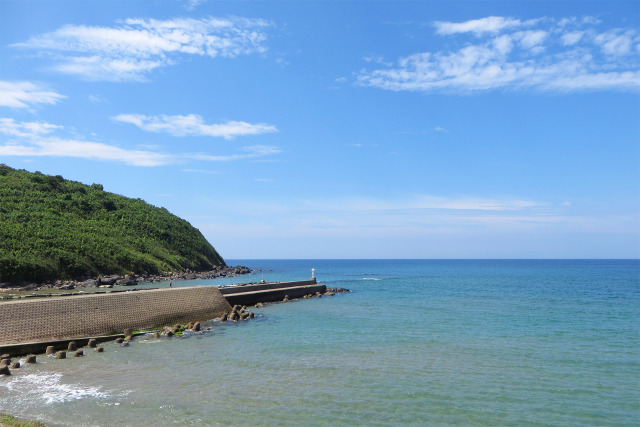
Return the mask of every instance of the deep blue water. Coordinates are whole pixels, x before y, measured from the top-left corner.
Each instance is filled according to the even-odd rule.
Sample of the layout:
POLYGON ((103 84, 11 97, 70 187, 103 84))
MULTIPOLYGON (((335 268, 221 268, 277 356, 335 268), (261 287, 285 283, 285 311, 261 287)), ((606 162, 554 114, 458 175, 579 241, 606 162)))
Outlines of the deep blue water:
POLYGON ((348 294, 268 305, 255 311, 258 315, 253 321, 236 324, 211 323, 211 332, 173 339, 139 339, 126 349, 108 343, 103 354, 91 353, 81 359, 58 360, 41 357, 39 365, 14 371, 16 375, 0 379, 0 410, 58 425, 421 425, 639 425, 640 417, 640 260, 227 260, 230 265, 240 264, 262 270, 253 276, 209 281, 174 282, 174 286, 209 285, 265 280, 296 280, 308 278, 313 267, 320 283, 353 290, 348 294))

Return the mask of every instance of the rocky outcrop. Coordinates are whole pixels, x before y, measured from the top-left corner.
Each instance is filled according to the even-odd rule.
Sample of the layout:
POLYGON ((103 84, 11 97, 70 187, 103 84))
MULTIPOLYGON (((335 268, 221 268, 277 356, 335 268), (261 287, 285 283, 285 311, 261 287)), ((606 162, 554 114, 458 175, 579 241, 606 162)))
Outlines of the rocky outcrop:
POLYGON ((133 286, 143 283, 149 283, 165 281, 182 280, 207 279, 213 279, 221 277, 233 277, 246 274, 250 274, 252 270, 245 266, 218 266, 211 270, 198 272, 189 270, 178 272, 174 272, 158 275, 144 274, 130 274, 122 276, 116 275, 92 277, 88 274, 73 281, 63 281, 59 280, 40 283, 26 283, 20 284, 4 283, 0 283, 0 288, 8 288, 25 291, 37 291, 43 289, 48 289, 55 288, 63 290, 71 290, 79 288, 85 288, 123 286, 133 286))

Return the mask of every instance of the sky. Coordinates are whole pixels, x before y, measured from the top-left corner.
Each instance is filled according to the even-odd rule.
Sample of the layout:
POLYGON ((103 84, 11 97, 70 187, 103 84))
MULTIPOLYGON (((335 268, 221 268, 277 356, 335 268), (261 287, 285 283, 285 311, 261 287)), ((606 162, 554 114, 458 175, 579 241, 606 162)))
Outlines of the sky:
POLYGON ((286 258, 640 258, 640 1, 399 1, 47 0, 0 0, 0 163, 90 184, 101 183, 105 190, 163 207, 197 227, 225 259, 286 258))

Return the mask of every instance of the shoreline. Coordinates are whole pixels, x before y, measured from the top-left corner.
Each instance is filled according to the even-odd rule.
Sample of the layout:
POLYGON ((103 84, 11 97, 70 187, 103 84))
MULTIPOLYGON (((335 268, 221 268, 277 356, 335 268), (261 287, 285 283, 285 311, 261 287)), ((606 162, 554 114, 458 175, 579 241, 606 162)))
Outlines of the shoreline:
POLYGON ((67 291, 79 288, 110 288, 114 286, 134 286, 145 283, 179 280, 212 279, 223 277, 234 277, 249 274, 254 271, 245 266, 224 266, 208 270, 199 272, 188 270, 157 274, 147 274, 109 275, 101 275, 95 278, 91 277, 85 277, 84 279, 70 280, 53 280, 37 283, 16 284, 7 282, 5 283, 0 283, 0 292, 34 292, 50 290, 56 290, 67 291))

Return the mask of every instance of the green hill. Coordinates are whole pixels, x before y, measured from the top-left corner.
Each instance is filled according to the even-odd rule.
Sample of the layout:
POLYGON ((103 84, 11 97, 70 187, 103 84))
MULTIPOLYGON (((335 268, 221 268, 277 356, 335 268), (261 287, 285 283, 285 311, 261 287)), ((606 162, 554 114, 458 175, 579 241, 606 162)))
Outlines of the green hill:
POLYGON ((140 199, 133 199, 104 191, 100 184, 87 185, 53 176, 19 170, 0 164, 0 282, 45 281, 55 279, 74 279, 88 272, 95 276, 100 275, 139 273, 159 274, 163 272, 191 270, 202 271, 225 265, 224 261, 196 228, 164 209, 152 206, 140 199))

